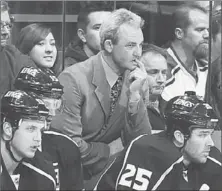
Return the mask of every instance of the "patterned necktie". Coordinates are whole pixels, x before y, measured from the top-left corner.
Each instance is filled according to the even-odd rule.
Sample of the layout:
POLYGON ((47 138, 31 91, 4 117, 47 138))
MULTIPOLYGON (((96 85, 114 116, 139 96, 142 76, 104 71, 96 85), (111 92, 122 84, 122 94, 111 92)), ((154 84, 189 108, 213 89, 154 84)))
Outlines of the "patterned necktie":
POLYGON ((116 103, 121 92, 122 86, 123 77, 121 76, 119 76, 116 82, 111 89, 111 97, 110 108, 110 112, 109 117, 111 116, 113 112, 116 105, 116 103))

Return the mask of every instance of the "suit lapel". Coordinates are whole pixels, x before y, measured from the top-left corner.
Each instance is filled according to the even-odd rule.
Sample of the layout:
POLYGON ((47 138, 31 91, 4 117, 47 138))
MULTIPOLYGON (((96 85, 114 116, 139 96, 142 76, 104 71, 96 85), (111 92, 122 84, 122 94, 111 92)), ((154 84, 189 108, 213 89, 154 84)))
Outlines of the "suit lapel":
POLYGON ((107 120, 110 110, 110 88, 108 83, 106 79, 104 68, 103 69, 102 62, 101 53, 99 53, 96 57, 92 64, 93 64, 93 69, 94 69, 93 73, 93 77, 92 82, 96 87, 95 91, 95 95, 96 95, 100 103, 106 118, 106 120, 107 120))

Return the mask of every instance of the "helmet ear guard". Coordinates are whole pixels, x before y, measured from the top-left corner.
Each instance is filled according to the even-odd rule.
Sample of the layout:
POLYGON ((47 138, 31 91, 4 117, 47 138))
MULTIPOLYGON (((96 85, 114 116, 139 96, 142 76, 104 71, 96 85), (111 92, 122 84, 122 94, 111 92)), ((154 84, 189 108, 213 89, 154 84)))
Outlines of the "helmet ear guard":
POLYGON ((169 116, 167 122, 166 120, 167 131, 168 137, 169 135, 172 139, 174 137, 174 133, 177 129, 178 130, 184 135, 185 139, 188 139, 190 135, 191 131, 190 132, 189 126, 192 125, 188 122, 181 119, 176 119, 172 117, 169 116))
POLYGON ((1 129, 2 133, 0 134, 3 136, 1 136, 4 141, 9 141, 14 137, 12 136, 14 136, 14 132, 18 129, 18 126, 19 120, 16 120, 8 118, 2 115, 1 116, 1 120, 2 118, 1 123, 1 129), (8 138, 9 138, 8 136, 10 135, 7 135, 7 138, 4 136, 5 132, 4 127, 5 123, 9 123, 12 129, 12 134, 10 138, 10 140, 8 138))

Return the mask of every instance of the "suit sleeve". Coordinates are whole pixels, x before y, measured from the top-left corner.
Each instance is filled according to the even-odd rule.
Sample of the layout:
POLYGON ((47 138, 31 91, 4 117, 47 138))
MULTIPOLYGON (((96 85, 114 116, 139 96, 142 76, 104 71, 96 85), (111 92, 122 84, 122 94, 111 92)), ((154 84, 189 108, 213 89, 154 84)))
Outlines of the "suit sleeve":
POLYGON ((132 140, 136 137, 143 134, 151 134, 151 126, 145 105, 142 99, 140 99, 138 103, 133 103, 134 104, 138 104, 137 111, 138 112, 132 113, 130 111, 130 106, 132 103, 128 102, 128 113, 127 111, 125 117, 126 125, 124 131, 124 132, 122 135, 124 144, 126 145, 132 140))
POLYGON ((99 173, 105 167, 107 163, 109 158, 110 150, 108 145, 100 142, 86 142, 82 137, 82 131, 81 114, 82 106, 84 103, 84 97, 79 89, 78 84, 74 78, 70 74, 66 72, 62 72, 59 77, 59 81, 64 87, 64 93, 62 97, 62 104, 52 121, 51 126, 56 129, 69 136, 77 143, 80 150, 83 167, 86 171, 89 176, 99 173))

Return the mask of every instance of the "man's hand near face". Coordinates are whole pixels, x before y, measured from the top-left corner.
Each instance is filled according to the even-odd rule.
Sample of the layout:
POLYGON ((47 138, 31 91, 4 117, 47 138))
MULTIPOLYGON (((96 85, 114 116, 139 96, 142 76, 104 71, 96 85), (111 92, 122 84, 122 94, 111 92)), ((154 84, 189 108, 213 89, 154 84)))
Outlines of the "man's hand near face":
POLYGON ((138 104, 141 98, 142 98, 148 101, 149 97, 149 90, 147 77, 147 73, 145 69, 144 64, 138 60, 136 60, 139 66, 129 73, 129 112, 133 114, 137 112, 138 106, 138 104))
POLYGON ((138 66, 134 70, 130 72, 128 77, 129 85, 129 92, 128 111, 126 114, 126 126, 123 133, 122 134, 123 145, 127 145, 131 140, 138 136, 142 134, 151 134, 151 127, 148 116, 146 106, 148 104, 146 104, 149 100, 149 94, 148 77, 143 63, 137 60, 138 66))

